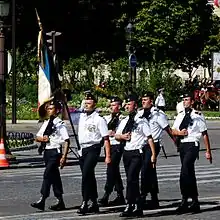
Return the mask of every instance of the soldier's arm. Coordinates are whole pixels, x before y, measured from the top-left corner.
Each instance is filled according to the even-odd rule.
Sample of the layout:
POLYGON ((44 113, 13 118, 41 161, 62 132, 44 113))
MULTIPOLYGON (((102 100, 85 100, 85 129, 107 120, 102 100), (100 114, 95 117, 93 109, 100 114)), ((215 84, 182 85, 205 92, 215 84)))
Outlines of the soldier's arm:
POLYGON ((36 142, 47 142, 47 140, 42 136, 37 136, 35 139, 36 142))
POLYGON ((70 143, 70 139, 66 139, 63 146, 64 151, 63 149, 63 153, 62 157, 66 158, 69 150, 70 143))
POLYGON ((176 129, 172 129, 172 135, 175 136, 186 136, 188 133, 187 129, 183 129, 180 131, 176 129))
POLYGON ((210 143, 208 134, 207 130, 203 132, 202 133, 203 137, 205 146, 206 148, 206 157, 210 162, 211 164, 212 162, 212 156, 210 143))
POLYGON ((106 156, 105 161, 106 165, 107 164, 111 162, 111 158, 110 149, 110 143, 108 135, 107 137, 104 137, 104 142, 106 156))
POLYGON ((148 136, 148 143, 151 149, 152 154, 151 159, 151 161, 154 169, 156 162, 156 153, 155 146, 152 136, 150 136, 152 135, 148 136))
POLYGON ((169 125, 162 130, 165 130, 170 137, 171 139, 175 139, 174 138, 172 131, 172 130, 169 125))

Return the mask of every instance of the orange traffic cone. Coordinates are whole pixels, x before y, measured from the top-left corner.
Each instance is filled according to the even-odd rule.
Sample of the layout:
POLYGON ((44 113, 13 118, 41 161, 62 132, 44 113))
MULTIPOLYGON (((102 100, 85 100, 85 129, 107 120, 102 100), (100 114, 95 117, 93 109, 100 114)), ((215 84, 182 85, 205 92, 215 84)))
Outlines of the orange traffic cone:
POLYGON ((9 164, 6 158, 6 154, 4 146, 4 141, 2 138, 0 141, 0 167, 9 167, 9 164))

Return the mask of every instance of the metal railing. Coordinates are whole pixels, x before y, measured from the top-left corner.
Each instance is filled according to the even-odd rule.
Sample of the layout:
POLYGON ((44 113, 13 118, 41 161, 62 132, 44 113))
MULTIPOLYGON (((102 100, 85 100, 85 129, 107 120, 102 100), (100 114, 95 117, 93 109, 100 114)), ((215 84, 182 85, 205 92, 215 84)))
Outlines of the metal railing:
POLYGON ((6 139, 6 143, 9 148, 14 148, 19 147, 26 146, 30 145, 34 143, 34 135, 32 133, 24 132, 7 132, 6 139))

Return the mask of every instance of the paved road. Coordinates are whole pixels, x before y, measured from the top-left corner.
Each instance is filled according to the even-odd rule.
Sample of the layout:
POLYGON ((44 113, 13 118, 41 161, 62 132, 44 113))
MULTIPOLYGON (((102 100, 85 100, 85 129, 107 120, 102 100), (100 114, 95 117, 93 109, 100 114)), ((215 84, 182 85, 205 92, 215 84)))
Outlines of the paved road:
MULTIPOLYGON (((28 205, 39 198, 39 191, 42 179, 43 168, 35 168, 8 170, 0 170, 1 187, 0 188, 0 220, 14 219, 19 220, 51 219, 55 220, 66 219, 95 219, 99 220, 106 219, 119 219, 118 216, 123 207, 115 207, 101 208, 99 215, 79 216, 76 214, 76 210, 81 201, 80 189, 81 175, 78 165, 66 167, 61 171, 65 193, 64 198, 67 206, 67 210, 60 212, 54 212, 47 210, 44 212, 39 212, 28 205)), ((209 131, 213 150, 214 161, 211 166, 204 156, 204 147, 201 143, 200 157, 197 163, 196 171, 200 195, 200 200, 202 204, 202 213, 194 215, 187 214, 178 216, 173 213, 178 204, 180 198, 179 185, 178 181, 179 177, 180 164, 178 155, 174 146, 166 135, 164 137, 164 142, 169 159, 165 159, 162 153, 160 153, 157 167, 159 180, 160 194, 160 209, 154 210, 144 210, 145 217, 142 219, 158 219, 162 220, 179 219, 220 219, 220 190, 220 156, 219 137, 220 129, 219 122, 211 122, 208 127, 213 128, 209 131)), ((101 162, 97 164, 96 173, 98 184, 99 195, 103 196, 103 189, 105 181, 105 173, 106 165, 101 162)), ((37 154, 36 150, 20 152, 18 153, 32 156, 37 154)), ((52 193, 46 204, 48 206, 55 201, 52 193)), ((121 164, 121 170, 123 179, 125 182, 125 174, 123 164, 121 164)))
MULTIPOLYGON (((38 193, 42 178, 43 168, 12 170, 5 170, 1 172, 1 186, 0 193, 1 197, 0 202, 0 219, 67 219, 86 219, 90 218, 103 219, 116 219, 123 208, 121 207, 102 208, 100 215, 92 215, 86 218, 76 215, 76 209, 81 200, 80 191, 81 174, 78 166, 74 166, 70 167, 67 167, 61 171, 64 184, 65 195, 64 196, 68 210, 60 212, 53 212, 49 211, 43 212, 37 212, 29 206, 29 203, 34 200, 38 199, 38 193)), ((150 216, 154 219, 209 219, 219 219, 220 215, 220 211, 211 211, 219 208, 220 195, 219 190, 220 178, 220 165, 215 164, 211 165, 207 165, 207 162, 202 158, 198 161, 196 170, 198 183, 200 194, 200 200, 202 203, 202 207, 203 213, 192 216, 190 215, 177 216, 172 213, 178 204, 180 197, 178 183, 180 166, 177 162, 178 158, 173 157, 173 163, 171 158, 167 160, 161 157, 158 166, 158 173, 160 188, 160 209, 152 211, 153 210, 146 210, 145 213, 146 217, 150 216)), ((106 167, 104 163, 99 163, 96 169, 96 174, 99 190, 99 194, 102 195, 102 191, 105 179, 105 169, 106 167)), ((50 198, 47 203, 47 206, 53 202, 55 198, 50 198)), ((125 175, 123 167, 121 166, 123 180, 125 181, 125 175)))

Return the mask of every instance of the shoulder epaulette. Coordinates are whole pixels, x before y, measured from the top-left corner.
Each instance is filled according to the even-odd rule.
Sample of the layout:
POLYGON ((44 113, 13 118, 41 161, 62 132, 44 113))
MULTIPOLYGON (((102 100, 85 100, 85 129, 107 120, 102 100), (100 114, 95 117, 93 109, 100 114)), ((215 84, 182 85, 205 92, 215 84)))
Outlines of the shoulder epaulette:
POLYGON ((195 111, 195 114, 201 115, 201 112, 197 111, 195 111))
POLYGON ((185 111, 183 110, 178 113, 183 113, 185 111))

